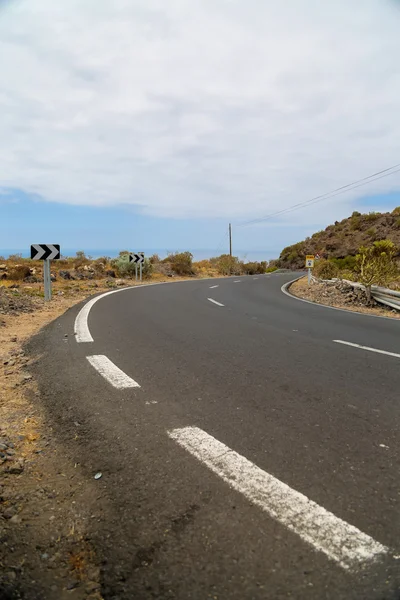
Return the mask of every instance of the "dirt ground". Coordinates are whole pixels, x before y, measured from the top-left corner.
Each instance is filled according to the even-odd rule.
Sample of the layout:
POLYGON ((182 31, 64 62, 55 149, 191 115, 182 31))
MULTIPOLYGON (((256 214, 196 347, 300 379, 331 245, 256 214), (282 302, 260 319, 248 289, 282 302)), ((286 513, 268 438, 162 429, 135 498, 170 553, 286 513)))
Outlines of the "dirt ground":
POLYGON ((83 479, 75 465, 69 463, 53 437, 50 425, 46 423, 35 382, 29 372, 30 363, 22 349, 25 341, 42 327, 93 291, 91 289, 67 296, 55 296, 51 303, 45 304, 41 298, 27 298, 23 296, 12 298, 11 307, 3 302, 0 306, 0 562, 0 600, 13 600, 18 598, 63 600, 67 598, 100 600, 99 569, 94 551, 85 535, 85 522, 89 519, 96 492, 95 481, 89 483, 83 479))
POLYGON ((301 298, 317 303, 360 313, 382 316, 400 319, 400 312, 380 305, 374 302, 372 306, 367 306, 365 293, 361 290, 357 290, 342 282, 339 282, 335 285, 326 283, 314 282, 308 285, 307 277, 303 277, 290 286, 290 293, 301 298))

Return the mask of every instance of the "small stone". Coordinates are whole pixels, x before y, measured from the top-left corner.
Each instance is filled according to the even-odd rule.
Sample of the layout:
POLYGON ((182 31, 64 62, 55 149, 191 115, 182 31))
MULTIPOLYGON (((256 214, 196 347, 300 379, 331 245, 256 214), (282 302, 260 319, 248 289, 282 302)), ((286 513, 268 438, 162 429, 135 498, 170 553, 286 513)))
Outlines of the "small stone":
POLYGON ((21 523, 21 517, 20 519, 19 515, 15 514, 10 520, 10 523, 16 524, 21 523))
POLYGON ((95 474, 94 479, 97 480, 101 478, 102 477, 102 473, 100 472, 99 472, 95 474))
POLYGON ((7 471, 9 474, 13 474, 18 475, 22 473, 24 469, 24 467, 22 463, 15 463, 15 464, 9 467, 8 467, 7 471))
POLYGON ((16 336, 12 336, 14 337, 11 337, 10 341, 14 343, 18 341, 18 338, 16 336))
POLYGON ((40 555, 40 558, 43 560, 47 560, 49 557, 50 556, 46 553, 44 553, 40 555))
POLYGON ((25 381, 29 381, 33 379, 32 375, 27 374, 23 376, 23 380, 25 381))
POLYGON ((8 444, 7 444, 3 442, 1 442, 0 445, 0 451, 6 451, 8 447, 8 444))
POLYGON ((8 520, 13 518, 12 517, 16 514, 16 509, 11 507, 9 507, 3 511, 3 517, 8 520))
POLYGON ((79 582, 75 580, 76 581, 71 581, 67 583, 66 589, 68 590, 72 590, 79 586, 79 582))
POLYGON ((88 582, 86 586, 85 587, 85 592, 88 594, 90 594, 100 589, 100 584, 96 582, 88 582))

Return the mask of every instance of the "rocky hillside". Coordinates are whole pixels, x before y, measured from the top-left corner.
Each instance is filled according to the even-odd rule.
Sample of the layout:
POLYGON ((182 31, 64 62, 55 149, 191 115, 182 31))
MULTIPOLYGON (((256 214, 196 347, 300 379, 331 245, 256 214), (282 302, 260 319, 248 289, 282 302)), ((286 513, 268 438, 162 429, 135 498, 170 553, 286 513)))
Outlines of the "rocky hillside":
POLYGON ((343 258, 356 255, 360 246, 367 246, 378 240, 389 239, 398 247, 400 257, 400 207, 396 207, 391 213, 376 213, 362 214, 356 211, 348 218, 329 226, 324 230, 320 231, 303 241, 284 248, 277 263, 278 267, 295 269, 304 267, 306 254, 318 254, 322 258, 343 258))

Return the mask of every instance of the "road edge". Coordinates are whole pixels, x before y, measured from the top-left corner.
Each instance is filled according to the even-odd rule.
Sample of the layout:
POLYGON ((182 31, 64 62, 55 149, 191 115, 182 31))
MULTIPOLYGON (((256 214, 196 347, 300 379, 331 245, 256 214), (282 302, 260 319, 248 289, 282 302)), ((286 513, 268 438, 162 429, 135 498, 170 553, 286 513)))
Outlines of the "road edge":
POLYGON ((304 274, 286 283, 281 286, 281 292, 287 296, 293 299, 315 306, 338 311, 343 312, 349 314, 358 315, 364 317, 370 317, 374 318, 383 319, 399 322, 399 319, 387 316, 381 315, 375 315, 367 313, 363 313, 355 310, 349 309, 345 309, 331 306, 308 300, 295 295, 290 292, 289 289, 292 284, 304 277, 304 274))

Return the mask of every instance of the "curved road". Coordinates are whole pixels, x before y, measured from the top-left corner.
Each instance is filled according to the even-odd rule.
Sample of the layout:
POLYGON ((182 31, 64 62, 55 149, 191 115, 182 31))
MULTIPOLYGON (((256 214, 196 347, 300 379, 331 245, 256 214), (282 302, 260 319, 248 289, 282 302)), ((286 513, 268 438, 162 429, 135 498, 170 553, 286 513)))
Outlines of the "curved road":
POLYGON ((90 532, 103 558, 103 592, 105 599, 308 599, 398 599, 400 587, 399 432, 400 418, 400 322, 332 310, 294 300, 281 292, 281 286, 293 278, 292 274, 191 281, 124 290, 100 298, 91 308, 86 324, 94 341, 78 343, 72 336, 80 305, 46 328, 31 343, 31 352, 40 356, 35 368, 48 411, 69 455, 90 479, 97 470, 103 472, 90 532))

